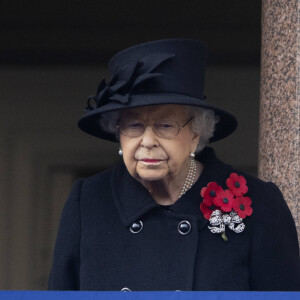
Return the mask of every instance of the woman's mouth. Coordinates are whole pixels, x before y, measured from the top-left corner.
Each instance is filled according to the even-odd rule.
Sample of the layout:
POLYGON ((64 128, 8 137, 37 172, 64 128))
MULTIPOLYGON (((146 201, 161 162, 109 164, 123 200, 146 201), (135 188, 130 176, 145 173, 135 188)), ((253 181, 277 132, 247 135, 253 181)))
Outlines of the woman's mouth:
POLYGON ((157 159, 142 159, 141 161, 148 163, 157 163, 163 160, 157 159))
POLYGON ((156 168, 161 166, 165 161, 166 160, 156 159, 142 159, 141 158, 140 163, 149 168, 156 168))

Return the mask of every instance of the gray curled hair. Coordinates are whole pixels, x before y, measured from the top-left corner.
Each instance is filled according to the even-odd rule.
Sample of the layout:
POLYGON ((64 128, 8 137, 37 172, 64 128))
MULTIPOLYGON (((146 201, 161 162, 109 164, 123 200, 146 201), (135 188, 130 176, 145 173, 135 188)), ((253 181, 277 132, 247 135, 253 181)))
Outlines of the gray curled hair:
MULTIPOLYGON (((195 152, 198 153, 202 150, 209 141, 211 137, 213 137, 216 124, 219 120, 219 117, 214 114, 213 110, 199 107, 189 106, 183 106, 186 110, 188 118, 193 118, 191 122, 191 127, 194 132, 199 135, 200 139, 195 152)), ((104 129, 107 133, 115 134, 117 140, 119 141, 119 133, 117 129, 116 130, 116 125, 120 117, 120 111, 113 111, 111 112, 107 112, 102 115, 98 122, 100 127, 104 129)))
POLYGON ((199 142, 196 149, 195 153, 200 153, 202 150, 213 136, 214 135, 215 127, 218 121, 219 121, 219 117, 214 114, 213 110, 209 109, 202 108, 200 107, 186 106, 185 105, 188 116, 193 118, 191 122, 191 127, 194 132, 199 135, 199 142))

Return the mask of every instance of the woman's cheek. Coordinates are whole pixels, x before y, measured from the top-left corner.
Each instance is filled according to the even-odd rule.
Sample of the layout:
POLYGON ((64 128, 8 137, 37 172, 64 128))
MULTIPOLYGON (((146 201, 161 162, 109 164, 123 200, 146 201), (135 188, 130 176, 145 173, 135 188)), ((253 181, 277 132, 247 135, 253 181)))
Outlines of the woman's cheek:
POLYGON ((129 158, 132 172, 132 174, 134 177, 137 176, 137 166, 138 162, 136 158, 136 154, 135 156, 136 151, 132 151, 129 158))
POLYGON ((170 158, 169 159, 167 162, 168 167, 169 171, 169 174, 176 174, 177 172, 177 167, 175 162, 170 158))

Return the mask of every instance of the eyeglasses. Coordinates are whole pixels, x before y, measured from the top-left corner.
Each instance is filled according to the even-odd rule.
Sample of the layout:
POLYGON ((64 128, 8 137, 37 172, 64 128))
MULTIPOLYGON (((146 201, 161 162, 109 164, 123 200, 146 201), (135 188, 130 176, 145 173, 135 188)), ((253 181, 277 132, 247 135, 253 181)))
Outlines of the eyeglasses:
POLYGON ((192 116, 186 123, 181 126, 175 121, 165 120, 160 120, 155 122, 148 125, 144 122, 140 120, 135 120, 131 119, 125 120, 119 120, 116 126, 120 133, 124 135, 132 138, 141 136, 145 131, 147 126, 151 125, 153 132, 158 136, 164 138, 169 139, 173 138, 179 134, 180 130, 184 128, 192 119, 192 116))

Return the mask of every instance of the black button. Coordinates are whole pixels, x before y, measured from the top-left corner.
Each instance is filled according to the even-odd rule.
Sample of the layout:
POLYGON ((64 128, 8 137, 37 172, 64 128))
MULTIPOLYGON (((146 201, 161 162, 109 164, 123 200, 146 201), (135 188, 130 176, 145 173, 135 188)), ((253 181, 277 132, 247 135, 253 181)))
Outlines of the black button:
POLYGON ((134 222, 130 227, 130 231, 133 233, 138 233, 142 230, 143 226, 143 225, 142 221, 136 221, 138 222, 134 222))
POLYGON ((211 198, 212 197, 215 197, 216 196, 216 192, 213 190, 211 190, 209 194, 211 198))
POLYGON ((183 235, 184 235, 188 234, 191 230, 191 226, 190 222, 189 222, 185 220, 183 221, 181 221, 178 226, 178 232, 183 235))
POLYGON ((223 203, 225 204, 229 203, 229 200, 227 198, 223 198, 223 203))
POLYGON ((239 188, 240 187, 240 183, 239 182, 235 182, 234 184, 236 188, 239 188))

